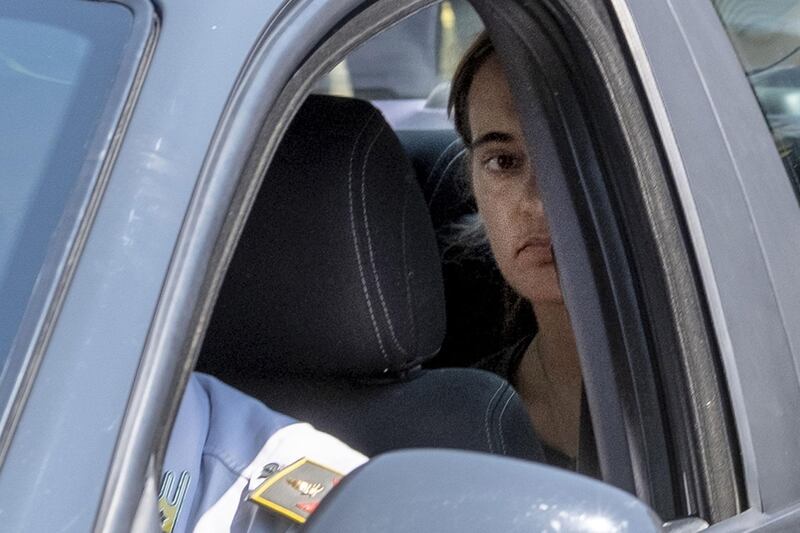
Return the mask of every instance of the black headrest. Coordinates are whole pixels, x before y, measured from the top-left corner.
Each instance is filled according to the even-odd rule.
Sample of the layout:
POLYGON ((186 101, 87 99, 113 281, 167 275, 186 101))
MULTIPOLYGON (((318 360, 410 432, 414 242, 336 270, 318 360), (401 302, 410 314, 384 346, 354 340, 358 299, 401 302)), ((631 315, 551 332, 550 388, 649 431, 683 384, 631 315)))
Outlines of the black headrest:
POLYGON ((464 215, 473 213, 477 211, 465 173, 467 169, 466 150, 462 141, 452 129, 437 129, 435 130, 405 130, 398 133, 401 142, 412 159, 423 194, 426 199, 434 227, 436 231, 447 231, 447 227, 464 215))
POLYGON ((310 96, 291 124, 268 171, 223 284, 201 356, 200 368, 218 375, 247 374, 251 376, 285 373, 310 375, 393 376, 415 367, 438 352, 445 332, 444 298, 437 246, 426 206, 409 162, 395 134, 375 107, 364 101, 326 96, 310 96))

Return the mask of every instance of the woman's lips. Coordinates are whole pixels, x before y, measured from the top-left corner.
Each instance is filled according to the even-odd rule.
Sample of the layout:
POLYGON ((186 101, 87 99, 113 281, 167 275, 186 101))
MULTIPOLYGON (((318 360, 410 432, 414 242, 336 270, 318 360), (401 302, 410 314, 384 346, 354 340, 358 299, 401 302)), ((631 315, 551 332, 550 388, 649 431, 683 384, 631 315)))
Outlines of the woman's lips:
POLYGON ((543 266, 554 262, 552 252, 551 243, 549 239, 541 238, 532 238, 527 240, 518 248, 517 257, 523 256, 532 260, 538 265, 543 266))

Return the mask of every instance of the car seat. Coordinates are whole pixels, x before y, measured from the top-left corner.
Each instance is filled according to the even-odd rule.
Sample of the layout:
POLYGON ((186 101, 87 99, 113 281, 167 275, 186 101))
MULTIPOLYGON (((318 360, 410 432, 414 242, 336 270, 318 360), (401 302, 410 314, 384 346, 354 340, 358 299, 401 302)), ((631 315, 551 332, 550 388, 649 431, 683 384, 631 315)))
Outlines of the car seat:
POLYGON ((197 367, 264 401, 269 406, 330 433, 369 455, 405 447, 446 447, 489 452, 541 461, 542 453, 520 398, 508 383, 492 373, 474 369, 422 369, 422 364, 438 353, 445 331, 444 299, 438 249, 426 206, 410 164, 395 134, 371 103, 353 99, 311 95, 300 109, 274 156, 223 283, 197 367))

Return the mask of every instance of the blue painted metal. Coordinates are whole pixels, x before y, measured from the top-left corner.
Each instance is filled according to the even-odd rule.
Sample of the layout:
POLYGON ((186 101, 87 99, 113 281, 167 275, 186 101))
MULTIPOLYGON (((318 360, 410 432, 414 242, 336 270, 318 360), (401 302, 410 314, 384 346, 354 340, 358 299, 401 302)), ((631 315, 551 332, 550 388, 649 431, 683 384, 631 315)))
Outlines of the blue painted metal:
POLYGON ((512 532, 631 532, 644 533, 661 531, 661 522, 647 506, 630 494, 595 480, 556 468, 519 460, 469 452, 450 450, 407 450, 381 455, 347 478, 339 489, 331 494, 305 526, 308 533, 339 531, 362 533, 380 531, 385 533, 418 532, 452 532, 473 533, 493 531, 512 532))
POLYGON ((800 501, 800 463, 796 459, 800 445, 800 382, 798 375, 800 355, 800 258, 800 211, 769 131, 740 64, 711 3, 639 0, 613 1, 620 16, 660 130, 694 246, 724 366, 742 452, 747 497, 754 512, 776 513, 800 501))
MULTIPOLYGON (((131 392, 158 309, 181 309, 180 290, 169 303, 161 300, 180 238, 188 248, 217 231, 241 172, 242 152, 255 140, 257 120, 247 120, 242 110, 270 109, 282 86, 317 43, 363 2, 355 0, 212 0, 169 0, 158 4, 159 39, 110 178, 0 473, 0 525, 8 531, 87 531, 94 525, 131 392), (292 9, 292 24, 281 24, 264 32, 280 10, 292 9), (196 201, 196 226, 186 226, 186 216, 194 197, 196 201), (257 56, 258 71, 242 71, 257 56), (203 219, 199 206, 208 209, 210 219, 203 219)), ((737 525, 797 524, 797 518, 779 512, 800 499, 800 438, 798 364, 800 357, 800 296, 800 213, 761 114, 710 4, 647 0, 612 0, 628 25, 625 34, 639 38, 638 68, 649 69, 650 78, 645 80, 688 221, 725 365, 741 446, 751 509, 737 525)), ((174 356, 176 347, 165 343, 153 348, 153 358, 174 356)), ((613 490, 596 483, 585 490, 613 499, 613 490)), ((169 338, 172 317, 166 312, 158 340, 169 338)), ((189 263, 179 264, 190 280, 202 279, 189 263)), ((537 476, 549 476, 546 467, 531 466, 537 476)))
POLYGON ((177 0, 160 6, 161 33, 142 90, 93 226, 0 475, 0 523, 5 531, 86 531, 92 528, 123 416, 177 237, 209 144, 242 65, 264 27, 279 6, 279 1, 200 2, 177 0))

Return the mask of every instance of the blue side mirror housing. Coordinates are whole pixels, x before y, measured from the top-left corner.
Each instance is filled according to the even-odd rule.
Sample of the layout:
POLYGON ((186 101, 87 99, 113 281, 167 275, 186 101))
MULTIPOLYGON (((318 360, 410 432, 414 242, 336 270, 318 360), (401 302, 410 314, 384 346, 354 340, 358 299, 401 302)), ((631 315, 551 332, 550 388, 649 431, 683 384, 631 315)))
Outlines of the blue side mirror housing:
POLYGON ((339 487, 328 496, 306 524, 305 533, 316 533, 333 531, 398 533, 403 532, 531 532, 535 531, 582 532, 630 531, 643 533, 662 531, 661 521, 646 505, 630 494, 593 479, 549 466, 492 455, 465 451, 416 449, 393 452, 378 456, 343 480, 339 487))

